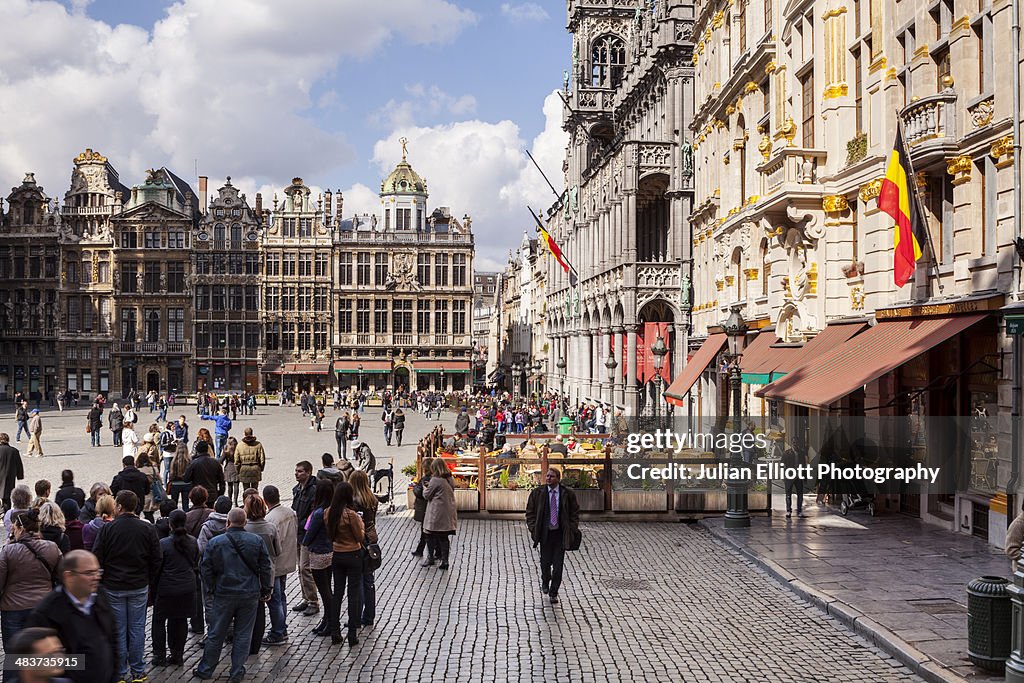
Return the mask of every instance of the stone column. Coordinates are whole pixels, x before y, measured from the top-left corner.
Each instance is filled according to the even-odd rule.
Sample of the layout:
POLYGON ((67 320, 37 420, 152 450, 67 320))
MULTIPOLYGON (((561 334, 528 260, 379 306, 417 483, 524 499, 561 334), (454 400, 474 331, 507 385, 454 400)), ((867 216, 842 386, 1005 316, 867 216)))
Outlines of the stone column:
POLYGON ((620 327, 612 327, 612 333, 615 337, 614 354, 615 354, 616 366, 612 390, 613 404, 621 405, 625 405, 623 374, 624 367, 623 365, 624 359, 622 334, 624 333, 624 328, 620 327))
POLYGON ((639 403, 639 392, 637 388, 637 335, 640 328, 636 325, 629 325, 625 326, 627 336, 627 345, 626 356, 627 370, 625 392, 625 402, 630 416, 634 417, 638 415, 639 403))
POLYGON ((626 193, 625 219, 624 226, 625 245, 623 250, 624 258, 623 260, 628 263, 636 261, 636 190, 627 190, 626 193))

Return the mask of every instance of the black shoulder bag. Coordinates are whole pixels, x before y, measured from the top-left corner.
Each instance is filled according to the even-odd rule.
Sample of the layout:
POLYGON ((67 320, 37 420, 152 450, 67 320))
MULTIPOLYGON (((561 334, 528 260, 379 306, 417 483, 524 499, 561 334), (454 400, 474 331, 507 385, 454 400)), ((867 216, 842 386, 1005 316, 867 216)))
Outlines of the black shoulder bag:
POLYGON ((58 579, 56 571, 56 566, 52 566, 30 545, 26 539, 17 541, 29 550, 33 555, 46 569, 50 577, 52 585, 58 585, 58 579))

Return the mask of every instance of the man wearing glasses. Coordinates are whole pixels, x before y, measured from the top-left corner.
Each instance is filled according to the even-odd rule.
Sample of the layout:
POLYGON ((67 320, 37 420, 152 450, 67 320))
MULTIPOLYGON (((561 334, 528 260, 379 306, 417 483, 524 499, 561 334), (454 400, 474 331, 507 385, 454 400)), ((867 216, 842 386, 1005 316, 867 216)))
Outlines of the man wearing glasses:
POLYGON ((63 676, 79 683, 114 680, 118 658, 114 615, 104 590, 99 584, 103 573, 95 556, 86 550, 74 550, 64 555, 61 565, 62 585, 48 594, 30 615, 26 625, 30 627, 43 627, 53 629, 62 642, 65 652, 82 657, 88 670, 67 670, 63 676))

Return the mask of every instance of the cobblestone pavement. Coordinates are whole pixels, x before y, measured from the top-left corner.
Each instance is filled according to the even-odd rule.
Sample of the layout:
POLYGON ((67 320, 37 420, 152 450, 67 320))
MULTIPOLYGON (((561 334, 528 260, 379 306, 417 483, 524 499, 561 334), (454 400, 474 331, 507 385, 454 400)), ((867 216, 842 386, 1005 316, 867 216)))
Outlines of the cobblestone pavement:
MULTIPOLYGON (((522 522, 479 519, 461 520, 449 573, 419 566, 408 553, 420 532, 408 511, 378 520, 385 561, 377 576, 378 606, 376 626, 362 630, 358 647, 336 646, 308 634, 318 618, 289 615, 289 645, 269 648, 249 659, 247 681, 537 680, 598 681, 918 681, 907 669, 787 590, 700 527, 668 523, 584 522, 584 549, 569 554, 561 604, 552 607, 539 590, 537 560, 522 522)), ((119 466, 119 448, 89 449, 84 431, 84 410, 48 419, 43 441, 48 457, 27 460, 29 481, 44 474, 59 480, 59 470, 71 465, 81 482, 110 478, 119 466)), ((239 419, 239 427, 252 424, 270 452, 267 482, 289 485, 294 462, 333 449, 333 434, 312 432, 302 425, 297 409, 271 408, 252 418, 239 419)), ((150 671, 150 681, 186 680, 199 659, 198 636, 190 635, 185 666, 150 671)), ((393 449, 397 468, 414 456, 414 445, 393 449)), ((430 426, 413 414, 407 434, 417 436, 430 426)), ((297 602, 297 580, 288 584, 289 604, 297 602)), ((216 674, 226 679, 227 652, 216 674)), ((366 413, 365 426, 378 419, 366 413)))

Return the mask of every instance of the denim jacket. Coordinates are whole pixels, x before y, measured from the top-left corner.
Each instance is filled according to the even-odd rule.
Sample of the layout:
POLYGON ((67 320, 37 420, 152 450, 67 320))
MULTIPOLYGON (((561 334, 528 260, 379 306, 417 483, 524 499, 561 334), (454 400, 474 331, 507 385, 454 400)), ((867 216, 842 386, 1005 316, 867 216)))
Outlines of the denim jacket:
POLYGON ((200 567, 204 586, 208 592, 218 596, 231 597, 247 597, 270 593, 273 581, 271 560, 266 545, 261 537, 237 527, 233 527, 209 541, 204 550, 200 567), (244 557, 248 559, 248 564, 233 546, 232 538, 238 546, 244 557), (257 570, 258 575, 248 565, 257 570))

